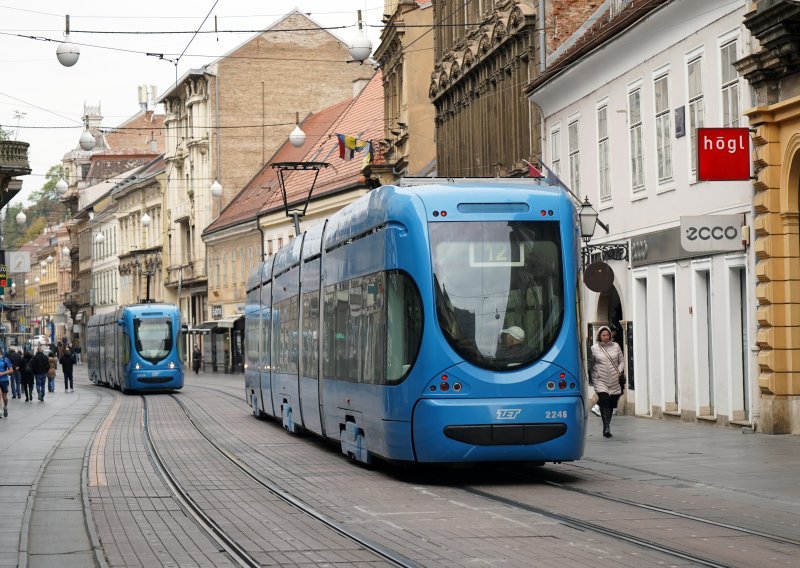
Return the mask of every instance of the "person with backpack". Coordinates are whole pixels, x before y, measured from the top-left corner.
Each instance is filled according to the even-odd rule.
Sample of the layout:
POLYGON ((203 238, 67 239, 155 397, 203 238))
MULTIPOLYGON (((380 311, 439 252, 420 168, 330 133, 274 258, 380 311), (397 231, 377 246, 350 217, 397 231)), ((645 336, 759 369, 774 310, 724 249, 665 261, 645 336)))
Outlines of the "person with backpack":
POLYGON ((11 376, 14 372, 14 366, 6 355, 2 355, 0 358, 0 396, 2 397, 3 407, 2 414, 0 418, 8 416, 8 393, 11 376))
POLYGON ((65 382, 65 392, 74 392, 73 383, 73 367, 75 364, 75 359, 69 348, 65 348, 59 361, 61 364, 65 382))
POLYGON ((41 345, 37 347, 37 351, 32 360, 32 369, 34 374, 36 387, 39 401, 44 401, 45 397, 45 382, 47 378, 47 375, 51 367, 48 358, 45 354, 41 345))
POLYGON ((23 356, 21 366, 21 383, 26 398, 25 402, 31 402, 33 398, 34 372, 32 365, 33 355, 30 351, 26 351, 23 356))

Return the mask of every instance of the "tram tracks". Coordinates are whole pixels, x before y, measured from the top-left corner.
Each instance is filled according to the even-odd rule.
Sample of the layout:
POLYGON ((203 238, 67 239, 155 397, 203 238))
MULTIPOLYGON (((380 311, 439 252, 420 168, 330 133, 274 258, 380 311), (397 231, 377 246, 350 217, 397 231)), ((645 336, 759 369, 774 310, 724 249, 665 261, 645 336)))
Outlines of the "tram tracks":
MULTIPOLYGON (((595 532, 654 551, 704 566, 719 568, 725 568, 741 565, 711 558, 707 555, 689 551, 691 539, 680 548, 649 538, 645 538, 617 529, 543 507, 504 496, 494 492, 462 484, 459 488, 466 492, 506 506, 531 512, 550 518, 573 528, 595 532)), ((800 547, 800 540, 776 535, 675 510, 590 491, 539 477, 523 474, 512 469, 499 468, 508 483, 508 476, 514 476, 522 480, 539 483, 563 491, 581 495, 581 497, 613 503, 639 510, 721 529, 747 537, 751 537, 794 548, 800 547)), ((789 557, 798 550, 788 550, 784 553, 789 557)), ((586 510, 593 510, 593 506, 586 502, 586 510)))
MULTIPOLYGON (((596 499, 615 504, 623 510, 628 507, 648 514, 644 517, 634 512, 623 513, 620 518, 609 518, 609 521, 594 522, 569 512, 569 507, 562 507, 558 498, 550 505, 540 506, 540 498, 517 500, 504 495, 502 490, 478 488, 470 481, 448 485, 451 489, 465 491, 476 497, 520 511, 539 515, 581 532, 595 533, 617 541, 658 553, 685 562, 690 562, 696 565, 725 568, 744 564, 737 558, 735 549, 753 545, 771 554, 789 557, 800 544, 800 540, 784 537, 722 520, 717 520, 686 512, 587 490, 547 478, 547 469, 536 470, 542 475, 529 475, 514 469, 498 468, 498 472, 502 471, 505 483, 509 483, 509 474, 514 475, 522 483, 537 483, 557 490, 568 491, 579 496, 588 512, 603 507, 587 500, 596 499), (662 539, 660 534, 653 535, 653 527, 642 526, 642 530, 627 528, 619 520, 631 520, 641 518, 657 526, 662 523, 666 528, 662 539), (679 539, 673 535, 683 530, 693 538, 679 539), (719 551, 714 548, 715 540, 724 542, 719 551), (698 524, 709 528, 705 530, 696 528, 698 524), (692 533, 701 533, 696 539, 692 533), (743 545, 741 538, 749 539, 743 545), (672 522, 659 519, 676 519, 672 522), (780 546, 770 547, 769 542, 780 546)), ((232 394, 215 388, 201 387, 227 397, 240 399, 232 394)), ((542 502, 547 503, 547 498, 542 498, 542 502)))
MULTIPOLYGON (((400 554, 344 526, 263 477, 221 445, 197 422, 183 403, 173 394, 171 398, 177 403, 194 429, 226 462, 232 465, 251 481, 293 508, 309 516, 327 529, 352 542, 393 566, 416 568, 417 564, 400 554)), ((240 566, 250 567, 261 566, 258 560, 237 542, 237 538, 224 530, 197 502, 181 484, 159 453, 150 431, 148 404, 143 396, 145 441, 152 460, 167 486, 184 508, 209 535, 240 566)), ((222 394, 229 394, 211 388, 222 394)))

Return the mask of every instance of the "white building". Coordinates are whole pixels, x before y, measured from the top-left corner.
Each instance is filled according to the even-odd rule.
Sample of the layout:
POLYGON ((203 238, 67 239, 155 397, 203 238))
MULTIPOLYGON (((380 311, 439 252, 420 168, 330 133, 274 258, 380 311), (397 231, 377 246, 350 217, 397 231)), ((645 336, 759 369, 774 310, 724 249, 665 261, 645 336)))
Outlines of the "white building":
MULTIPOLYGON (((681 245, 681 216, 737 216, 724 220, 738 229, 751 225, 753 188, 750 181, 698 182, 696 172, 696 127, 747 126, 741 112, 749 106, 750 90, 731 65, 748 50, 748 36, 742 24, 747 0, 654 0, 648 1, 606 0, 589 21, 549 58, 546 71, 526 88, 529 98, 542 110, 544 159, 581 199, 588 197, 610 229, 607 235, 598 226, 591 244, 630 244, 628 262, 609 260, 614 273, 614 287, 600 294, 586 290, 583 320, 590 326, 621 321, 628 350, 628 376, 634 383, 627 400, 637 415, 659 417, 670 415, 684 420, 749 425, 757 422, 758 405, 754 253, 742 243, 742 234, 728 242, 728 251, 686 251, 681 245)), ((705 220, 713 226, 724 218, 710 217, 705 220)))

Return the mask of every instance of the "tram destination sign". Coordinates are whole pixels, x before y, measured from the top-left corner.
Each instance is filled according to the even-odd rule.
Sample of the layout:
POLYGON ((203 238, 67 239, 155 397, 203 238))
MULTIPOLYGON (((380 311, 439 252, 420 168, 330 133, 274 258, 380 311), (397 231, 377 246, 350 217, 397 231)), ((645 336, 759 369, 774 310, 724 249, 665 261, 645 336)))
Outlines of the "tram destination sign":
POLYGON ((698 181, 727 181, 750 180, 750 141, 748 128, 697 128, 697 177, 698 181))
POLYGON ((684 250, 694 252, 708 252, 739 251, 743 250, 742 233, 743 218, 741 214, 725 215, 683 216, 680 219, 681 229, 681 246, 684 250))

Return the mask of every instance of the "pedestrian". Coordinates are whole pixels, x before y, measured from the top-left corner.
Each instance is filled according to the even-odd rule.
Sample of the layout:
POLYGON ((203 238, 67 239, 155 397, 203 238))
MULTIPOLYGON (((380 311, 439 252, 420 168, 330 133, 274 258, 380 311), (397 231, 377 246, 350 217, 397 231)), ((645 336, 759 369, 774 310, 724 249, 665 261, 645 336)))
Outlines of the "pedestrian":
POLYGON ((51 394, 55 392, 55 379, 57 371, 58 361, 55 349, 51 349, 50 354, 48 360, 50 368, 47 372, 48 386, 48 390, 51 394))
POLYGON ((201 364, 202 354, 198 345, 196 343, 193 348, 192 357, 192 362, 194 373, 198 374, 201 364))
POLYGON ((22 354, 19 350, 10 348, 9 358, 14 368, 14 372, 11 376, 11 382, 12 398, 21 398, 21 368, 23 359, 22 354))
MULTIPOLYGON (((622 345, 618 339, 619 336, 617 331, 615 328, 611 328, 611 340, 619 345, 622 350, 622 345)), ((597 416, 601 416, 600 408, 599 404, 596 402, 590 410, 597 416)), ((589 367, 590 377, 591 375, 591 370, 593 363, 592 355, 590 351, 589 358, 590 362, 589 367)), ((612 415, 617 415, 619 410, 615 407, 612 412, 612 415)), ((595 401, 598 399, 594 398, 595 401)))
POLYGON ((26 397, 25 402, 31 402, 33 398, 34 372, 32 365, 33 355, 30 351, 26 351, 22 357, 21 372, 21 379, 22 387, 26 397))
POLYGON ((32 360, 32 368, 34 375, 37 392, 39 401, 44 401, 45 397, 45 382, 50 368, 50 364, 48 358, 45 354, 41 345, 39 345, 35 354, 32 360))
POLYGON ((593 360, 592 377, 592 384, 597 395, 603 427, 603 436, 608 438, 612 436, 610 429, 610 423, 613 411, 616 407, 622 393, 621 380, 624 369, 624 357, 618 344, 612 340, 610 328, 602 325, 598 331, 597 340, 591 347, 591 353, 593 360))
POLYGON ((73 352, 75 356, 76 365, 80 365, 81 361, 81 348, 79 344, 76 344, 74 347, 73 352))
POLYGON ((8 416, 8 394, 11 376, 14 372, 14 366, 6 355, 2 355, 0 358, 0 397, 2 398, 3 408, 1 418, 8 416))
POLYGON ((69 348, 65 348, 62 356, 59 361, 61 365, 65 383, 65 392, 74 392, 73 381, 73 367, 75 363, 75 359, 69 348))

